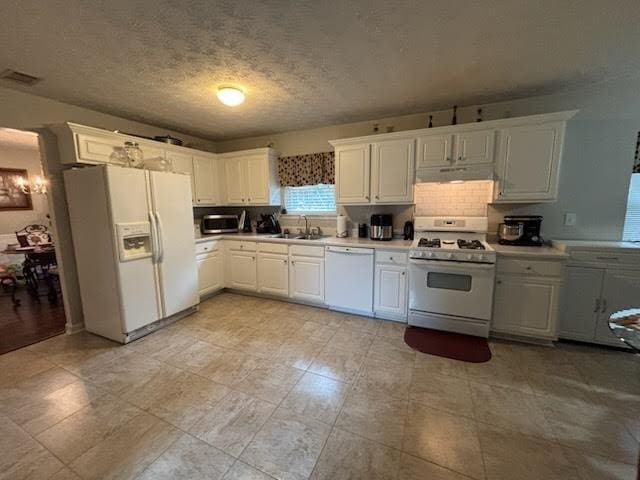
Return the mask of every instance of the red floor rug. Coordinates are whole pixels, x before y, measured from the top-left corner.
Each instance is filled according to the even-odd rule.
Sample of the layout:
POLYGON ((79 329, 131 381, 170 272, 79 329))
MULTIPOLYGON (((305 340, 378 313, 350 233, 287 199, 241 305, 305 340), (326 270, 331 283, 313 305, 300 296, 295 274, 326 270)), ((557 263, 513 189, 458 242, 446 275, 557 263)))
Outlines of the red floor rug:
POLYGON ((492 355, 488 344, 487 339, 473 336, 418 327, 407 327, 405 330, 404 339, 405 343, 414 349, 424 353, 472 363, 481 363, 489 361, 492 355))

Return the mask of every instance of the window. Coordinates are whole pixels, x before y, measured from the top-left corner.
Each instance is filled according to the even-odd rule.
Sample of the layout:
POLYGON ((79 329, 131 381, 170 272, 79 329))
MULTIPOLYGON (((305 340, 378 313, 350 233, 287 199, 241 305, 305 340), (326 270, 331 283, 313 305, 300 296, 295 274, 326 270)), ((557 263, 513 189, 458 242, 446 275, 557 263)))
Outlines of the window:
POLYGON ((332 214, 336 212, 335 195, 335 185, 322 184, 297 187, 285 187, 284 192, 284 205, 288 213, 332 214))
POLYGON ((623 240, 628 241, 640 241, 640 173, 633 173, 631 177, 624 228, 623 233, 623 240))

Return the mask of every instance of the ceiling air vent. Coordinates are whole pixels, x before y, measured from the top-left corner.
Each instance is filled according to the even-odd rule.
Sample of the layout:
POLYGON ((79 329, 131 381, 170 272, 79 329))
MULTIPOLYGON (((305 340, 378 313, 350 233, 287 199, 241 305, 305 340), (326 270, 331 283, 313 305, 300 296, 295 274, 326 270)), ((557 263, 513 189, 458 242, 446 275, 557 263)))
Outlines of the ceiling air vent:
POLYGON ((32 86, 40 82, 43 79, 28 74, 16 71, 9 69, 0 72, 0 79, 6 80, 25 86, 32 86))

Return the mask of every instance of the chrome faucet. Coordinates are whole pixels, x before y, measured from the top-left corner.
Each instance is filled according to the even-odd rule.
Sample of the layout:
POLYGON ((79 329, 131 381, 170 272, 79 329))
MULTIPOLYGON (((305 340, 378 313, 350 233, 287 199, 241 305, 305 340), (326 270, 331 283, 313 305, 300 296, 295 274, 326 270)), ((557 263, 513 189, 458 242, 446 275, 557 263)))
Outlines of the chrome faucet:
POLYGON ((298 225, 303 217, 305 221, 305 230, 304 234, 307 238, 308 237, 310 236, 310 232, 308 223, 308 219, 306 215, 300 215, 298 219, 298 225))

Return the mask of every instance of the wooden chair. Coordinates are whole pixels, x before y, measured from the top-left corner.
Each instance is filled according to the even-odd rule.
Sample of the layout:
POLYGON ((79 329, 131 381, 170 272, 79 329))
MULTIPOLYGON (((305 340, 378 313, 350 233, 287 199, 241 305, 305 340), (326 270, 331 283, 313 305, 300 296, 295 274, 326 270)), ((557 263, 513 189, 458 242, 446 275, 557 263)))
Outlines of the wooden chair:
POLYGON ((20 306, 20 300, 16 298, 17 284, 16 280, 12 274, 7 271, 5 267, 0 266, 0 286, 2 290, 10 289, 10 293, 14 306, 20 306))
POLYGON ((52 240, 51 234, 47 226, 36 224, 28 225, 21 230, 15 232, 18 241, 21 247, 39 246, 45 244, 50 244, 52 240))

